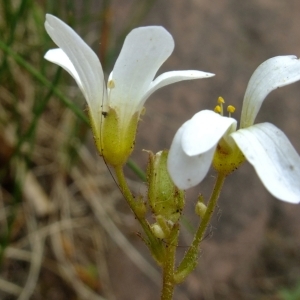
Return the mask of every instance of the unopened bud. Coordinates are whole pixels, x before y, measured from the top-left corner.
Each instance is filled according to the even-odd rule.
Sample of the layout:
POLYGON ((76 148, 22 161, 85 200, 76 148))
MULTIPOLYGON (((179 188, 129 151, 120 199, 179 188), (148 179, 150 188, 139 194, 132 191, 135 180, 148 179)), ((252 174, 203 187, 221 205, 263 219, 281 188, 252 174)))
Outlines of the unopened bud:
POLYGON ((154 155, 153 153, 149 152, 149 161, 147 170, 148 192, 148 197, 150 206, 153 212, 156 217, 160 215, 167 221, 177 222, 180 217, 183 208, 184 202, 184 192, 178 189, 174 184, 171 179, 167 170, 167 161, 168 151, 161 151, 154 155))
POLYGON ((152 231, 156 237, 160 239, 164 239, 166 236, 164 232, 159 224, 156 223, 152 225, 151 226, 152 231))
POLYGON ((196 205, 195 210, 196 214, 202 218, 203 218, 205 214, 207 209, 206 205, 202 202, 198 201, 198 203, 196 205))

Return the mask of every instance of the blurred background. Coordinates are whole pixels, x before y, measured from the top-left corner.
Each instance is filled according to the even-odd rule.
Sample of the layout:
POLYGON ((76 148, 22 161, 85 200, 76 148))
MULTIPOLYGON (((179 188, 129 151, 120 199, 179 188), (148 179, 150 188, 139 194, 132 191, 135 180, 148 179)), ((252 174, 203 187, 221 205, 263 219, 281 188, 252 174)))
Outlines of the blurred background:
MULTIPOLYGON (((45 52, 55 46, 46 33, 43 25, 46 13, 54 14, 75 29, 99 56, 107 76, 111 70, 127 33, 134 27, 149 25, 163 25, 175 39, 175 51, 158 73, 170 70, 194 69, 215 73, 215 78, 180 83, 166 87, 154 93, 146 103, 146 113, 140 125, 133 160, 144 170, 148 158, 142 148, 155 152, 170 146, 173 136, 182 123, 201 109, 213 109, 219 96, 236 107, 235 118, 239 120, 244 92, 251 75, 258 65, 270 57, 290 54, 298 56, 300 51, 300 2, 296 0, 254 0, 250 1, 228 0, 125 0, 63 0, 59 1, 43 0, 0 0, 0 266, 0 299, 56 299, 146 299, 159 299, 161 285, 159 272, 138 235, 140 229, 101 158, 97 155, 87 122, 84 98, 70 76, 64 71, 43 59, 45 52)), ((177 290, 174 299, 182 300, 257 299, 300 300, 300 207, 275 200, 264 188, 250 165, 246 163, 227 179, 219 201, 219 206, 202 246, 199 266, 177 290)), ((299 132, 300 82, 270 93, 257 117, 257 122, 271 122, 283 130, 299 152, 300 148, 299 132)), ((197 222, 193 211, 200 191, 207 199, 212 187, 214 174, 213 169, 202 184, 187 193, 186 207, 184 215, 191 225, 184 227, 179 250, 179 256, 186 250, 197 222)), ((127 172, 131 187, 136 194, 142 194, 146 187, 130 167, 127 172)))

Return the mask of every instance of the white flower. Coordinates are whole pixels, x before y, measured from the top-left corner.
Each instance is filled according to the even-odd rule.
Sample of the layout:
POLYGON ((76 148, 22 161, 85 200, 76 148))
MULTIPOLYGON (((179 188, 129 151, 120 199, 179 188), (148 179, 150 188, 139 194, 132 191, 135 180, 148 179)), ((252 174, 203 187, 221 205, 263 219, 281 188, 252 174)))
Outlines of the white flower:
MULTIPOLYGON (((214 74, 191 70, 185 71, 175 71, 164 73, 153 80, 162 63, 170 56, 174 48, 174 42, 172 37, 163 27, 157 26, 142 27, 132 30, 126 38, 120 54, 110 75, 106 90, 102 68, 97 56, 87 44, 66 24, 54 16, 47 14, 46 18, 45 27, 52 40, 58 45, 59 49, 50 50, 45 54, 46 59, 62 67, 73 76, 86 99, 88 105, 91 124, 94 134, 97 147, 100 153, 114 149, 131 148, 134 142, 137 122, 146 100, 154 91, 169 84, 185 80, 212 77, 214 74), (114 124, 110 125, 109 136, 113 133, 114 137, 109 141, 103 141, 101 134, 107 121, 109 115, 113 116, 114 124), (125 139, 128 145, 121 145, 125 139), (106 145, 109 143, 114 145, 106 145)), ((118 152, 112 155, 118 156, 118 152)))
POLYGON ((226 175, 233 171, 244 161, 244 156, 252 164, 261 180, 269 192, 275 197, 284 201, 295 203, 300 203, 300 158, 284 133, 272 124, 268 123, 254 124, 255 119, 262 104, 267 95, 273 90, 300 80, 300 61, 294 56, 279 56, 267 60, 258 67, 250 79, 244 98, 241 119, 241 128, 236 131, 237 121, 232 118, 222 116, 212 111, 207 110, 201 111, 185 122, 177 132, 171 146, 168 162, 168 169, 175 184, 183 190, 194 186, 201 182, 206 175, 212 162, 217 171, 226 175))

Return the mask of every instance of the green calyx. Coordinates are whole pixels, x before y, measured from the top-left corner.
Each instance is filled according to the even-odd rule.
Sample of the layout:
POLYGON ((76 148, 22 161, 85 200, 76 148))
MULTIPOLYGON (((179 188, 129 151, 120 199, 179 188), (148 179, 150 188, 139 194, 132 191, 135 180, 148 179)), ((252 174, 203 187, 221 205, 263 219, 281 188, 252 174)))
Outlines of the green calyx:
POLYGON ((234 147, 229 146, 225 141, 226 140, 221 140, 218 145, 214 155, 213 161, 213 165, 217 172, 226 176, 228 175, 237 169, 245 160, 245 158, 243 154, 240 150, 235 144, 234 147))
POLYGON ((126 124, 121 124, 118 114, 116 110, 111 108, 106 112, 102 112, 103 119, 102 117, 101 136, 99 145, 97 145, 100 153, 103 157, 106 163, 110 164, 112 166, 119 166, 125 164, 132 151, 134 146, 137 127, 139 119, 139 114, 137 111, 126 124))

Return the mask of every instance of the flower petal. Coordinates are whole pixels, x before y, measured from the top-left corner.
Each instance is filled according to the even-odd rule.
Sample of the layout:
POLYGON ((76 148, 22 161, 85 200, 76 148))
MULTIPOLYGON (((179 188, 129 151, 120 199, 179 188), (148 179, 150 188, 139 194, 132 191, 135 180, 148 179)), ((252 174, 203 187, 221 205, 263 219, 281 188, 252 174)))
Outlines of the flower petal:
POLYGON ((284 133, 272 124, 268 123, 262 123, 243 129, 241 129, 231 135, 249 162, 252 164, 261 180, 269 192, 275 197, 281 200, 292 203, 300 203, 300 158, 299 156, 284 133))
POLYGON ((58 65, 63 68, 73 77, 80 88, 84 95, 84 89, 80 78, 74 66, 67 55, 65 53, 62 49, 58 48, 56 49, 52 49, 48 51, 47 52, 44 57, 47 60, 58 65))
POLYGON ((211 164, 214 153, 216 147, 211 148, 210 150, 200 155, 189 156, 183 151, 182 146, 182 137, 186 128, 188 127, 191 120, 189 120, 180 127, 175 136, 172 143, 168 156, 168 161, 167 163, 170 176, 177 187, 181 189, 187 189, 197 185, 203 180, 207 173, 211 164))
POLYGON ((267 60, 258 67, 253 74, 248 84, 244 98, 241 119, 241 128, 245 128, 254 124, 255 119, 264 100, 269 93, 275 89, 295 82, 300 80, 300 60, 295 56, 278 56, 267 60))
POLYGON ((235 131, 237 123, 235 119, 222 116, 210 110, 203 110, 194 115, 186 127, 186 128, 182 137, 182 147, 185 153, 190 156, 201 154, 207 151, 216 146, 219 141, 223 136, 226 132, 230 132, 235 131))
POLYGON ((145 102, 147 98, 155 91, 160 88, 170 84, 186 80, 191 80, 195 79, 208 78, 216 75, 214 74, 200 71, 192 70, 186 70, 184 71, 172 71, 164 73, 158 76, 150 85, 148 90, 144 96, 143 95, 143 99, 145 102))
POLYGON ((123 106, 121 113, 125 114, 125 118, 134 114, 134 113, 142 108, 141 100, 148 89, 157 71, 165 60, 170 56, 174 48, 174 42, 172 37, 163 27, 155 26, 151 26, 147 27, 142 27, 132 30, 127 36, 120 54, 114 66, 112 79, 115 87, 110 92, 110 106, 117 107, 123 106))
MULTIPOLYGON (((72 71, 71 75, 76 79, 76 74, 72 68, 70 70, 70 65, 69 61, 72 63, 78 75, 76 82, 80 77, 81 89, 87 101, 94 124, 95 128, 100 130, 101 108, 102 102, 106 103, 106 92, 104 88, 104 77, 101 65, 97 56, 87 44, 79 37, 75 31, 66 24, 54 16, 47 14, 46 17, 45 28, 51 38, 63 51, 70 60, 63 63, 61 58, 56 58, 57 62, 67 70, 72 71)), ((58 52, 59 55, 62 56, 62 54, 58 52)))

